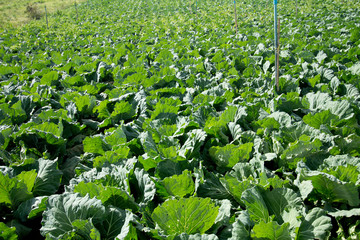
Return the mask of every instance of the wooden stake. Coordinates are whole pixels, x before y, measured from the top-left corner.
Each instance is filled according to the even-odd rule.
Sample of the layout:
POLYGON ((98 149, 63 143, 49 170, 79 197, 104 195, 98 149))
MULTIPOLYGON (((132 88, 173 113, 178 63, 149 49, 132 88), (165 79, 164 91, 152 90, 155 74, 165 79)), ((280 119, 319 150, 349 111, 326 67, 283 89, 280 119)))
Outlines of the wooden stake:
POLYGON ((278 18, 277 29, 277 40, 276 47, 277 45, 276 52, 276 81, 277 91, 279 91, 279 62, 280 46, 279 42, 280 36, 280 18, 278 18))
POLYGON ((78 22, 78 13, 76 0, 75 0, 75 4, 76 14, 76 19, 78 22))
POLYGON ((234 13, 235 21, 236 35, 238 32, 238 28, 237 19, 236 4, 236 0, 234 0, 234 13))
POLYGON ((45 10, 46 20, 47 30, 49 27, 48 26, 48 22, 47 9, 45 4, 45 10))

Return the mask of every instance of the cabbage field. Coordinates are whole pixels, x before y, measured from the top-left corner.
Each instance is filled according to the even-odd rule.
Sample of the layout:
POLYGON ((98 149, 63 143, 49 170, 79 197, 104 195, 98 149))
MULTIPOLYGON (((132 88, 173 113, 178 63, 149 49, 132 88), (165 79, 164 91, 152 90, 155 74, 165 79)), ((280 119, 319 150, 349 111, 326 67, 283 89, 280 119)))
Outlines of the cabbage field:
POLYGON ((178 0, 89 0, 48 16, 48 28, 44 17, 21 28, 1 30, 0 42, 0 239, 170 239, 183 240, 260 239, 265 240, 360 239, 360 6, 358 0, 283 0, 278 3, 280 23, 280 77, 278 90, 275 85, 273 11, 273 2, 269 0, 248 0, 236 3, 238 30, 236 35, 233 1, 217 0, 182 1, 178 0))

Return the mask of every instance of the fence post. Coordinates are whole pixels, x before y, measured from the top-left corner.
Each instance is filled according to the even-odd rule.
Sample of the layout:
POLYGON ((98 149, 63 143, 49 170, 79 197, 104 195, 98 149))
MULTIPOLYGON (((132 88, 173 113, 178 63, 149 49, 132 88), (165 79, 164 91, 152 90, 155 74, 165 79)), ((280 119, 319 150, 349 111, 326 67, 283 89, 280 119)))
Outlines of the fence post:
POLYGON ((47 30, 49 28, 48 25, 48 18, 46 4, 45 6, 45 12, 46 20, 47 30))
POLYGON ((196 19, 195 22, 195 30, 196 28, 198 23, 198 19, 197 8, 197 0, 196 0, 195 9, 195 16, 196 14, 195 19, 196 19))
POLYGON ((78 22, 78 12, 76 0, 75 0, 75 4, 76 14, 76 19, 78 22))
POLYGON ((238 28, 237 19, 236 4, 236 0, 234 0, 234 15, 235 21, 236 35, 238 32, 238 28))

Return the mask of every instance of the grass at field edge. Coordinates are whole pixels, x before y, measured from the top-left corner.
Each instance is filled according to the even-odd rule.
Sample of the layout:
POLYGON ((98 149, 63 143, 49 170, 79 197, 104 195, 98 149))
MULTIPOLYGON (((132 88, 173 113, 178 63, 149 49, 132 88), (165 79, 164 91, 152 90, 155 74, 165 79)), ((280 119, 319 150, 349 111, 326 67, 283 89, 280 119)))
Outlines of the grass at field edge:
MULTIPOLYGON (((58 11, 60 12, 71 7, 74 7, 75 3, 75 0, 11 0, 13 1, 5 0, 0 0, 0 29, 17 28, 29 23, 29 22, 34 21, 29 15, 26 10, 29 5, 33 6, 39 13, 41 17, 40 22, 45 16, 45 6, 46 6, 48 14, 56 13, 58 11)), ((76 0, 77 5, 88 0, 76 0)))

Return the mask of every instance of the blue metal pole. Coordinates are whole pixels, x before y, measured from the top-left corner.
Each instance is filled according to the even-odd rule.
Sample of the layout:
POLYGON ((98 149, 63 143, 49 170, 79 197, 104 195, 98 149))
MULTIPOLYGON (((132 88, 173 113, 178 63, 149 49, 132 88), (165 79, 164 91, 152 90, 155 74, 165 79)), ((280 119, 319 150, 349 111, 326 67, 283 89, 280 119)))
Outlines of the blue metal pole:
POLYGON ((278 40, 277 31, 277 0, 274 0, 274 28, 275 44, 275 50, 277 47, 278 40))

